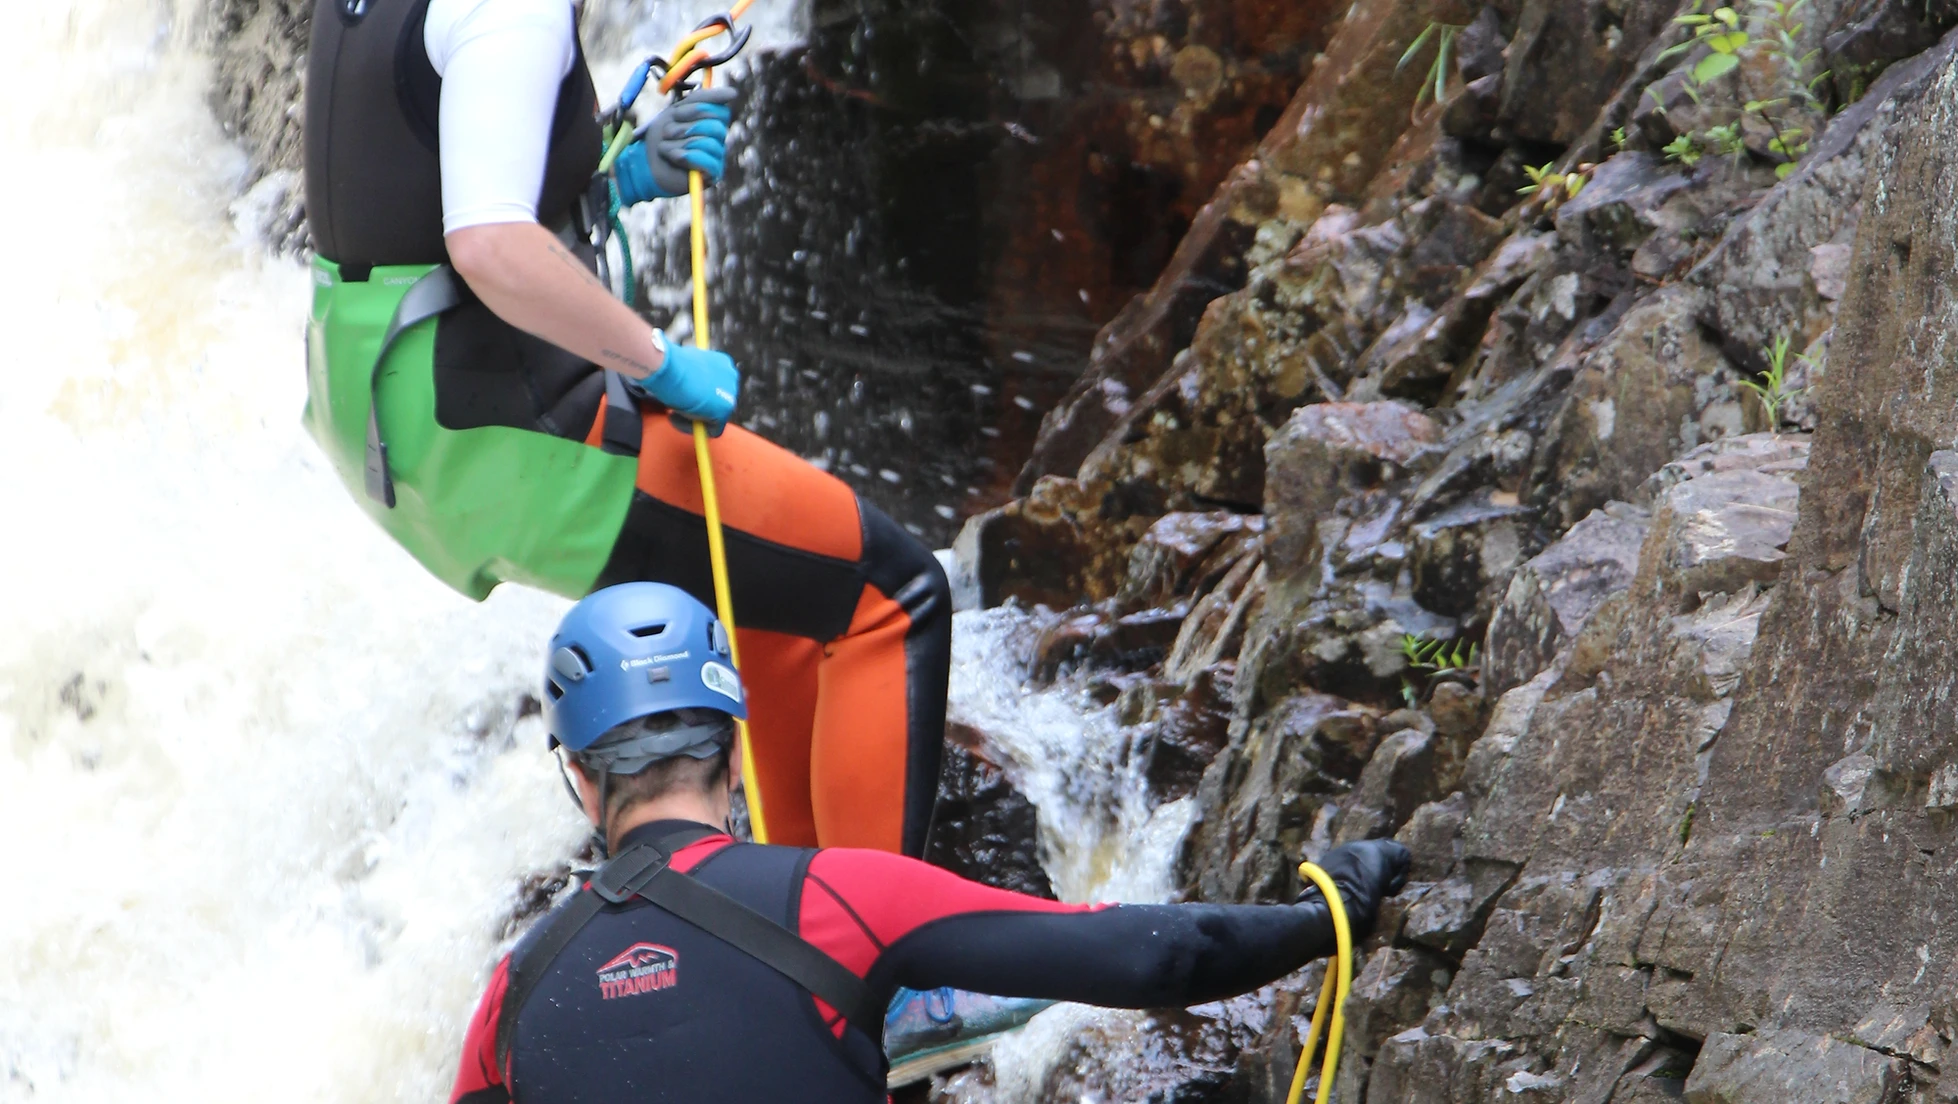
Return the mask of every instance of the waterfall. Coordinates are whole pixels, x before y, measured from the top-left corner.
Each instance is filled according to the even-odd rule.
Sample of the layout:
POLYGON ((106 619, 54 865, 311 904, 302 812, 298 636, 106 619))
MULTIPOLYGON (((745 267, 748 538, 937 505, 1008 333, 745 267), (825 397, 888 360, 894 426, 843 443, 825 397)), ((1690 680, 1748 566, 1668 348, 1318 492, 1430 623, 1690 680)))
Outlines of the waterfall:
MULTIPOLYGON (((427 1101, 446 1097, 467 1017, 501 949, 526 879, 561 867, 585 833, 560 789, 530 697, 542 643, 565 603, 510 586, 478 606, 440 586, 364 517, 300 427, 307 271, 253 239, 249 165, 209 113, 196 0, 68 0, 20 7, 0 41, 0 161, 9 285, 0 305, 11 361, 0 396, 0 627, 0 886, 0 1100, 263 1099, 427 1101)), ((1153 814, 1116 788, 1081 789, 1081 772, 1105 766, 1114 730, 1079 713, 1062 691, 1024 697, 1002 641, 1015 625, 994 613, 962 615, 958 711, 1004 725, 1027 789, 1046 815, 1059 883, 1072 896, 1161 897, 1185 810, 1153 814), (1111 863, 1108 842, 1135 830, 1158 845, 1111 863)), ((622 3, 595 10, 607 59, 597 66, 603 86, 713 6, 694 2, 648 23, 622 3)), ((793 40, 793 8, 764 24, 758 43, 793 40)))

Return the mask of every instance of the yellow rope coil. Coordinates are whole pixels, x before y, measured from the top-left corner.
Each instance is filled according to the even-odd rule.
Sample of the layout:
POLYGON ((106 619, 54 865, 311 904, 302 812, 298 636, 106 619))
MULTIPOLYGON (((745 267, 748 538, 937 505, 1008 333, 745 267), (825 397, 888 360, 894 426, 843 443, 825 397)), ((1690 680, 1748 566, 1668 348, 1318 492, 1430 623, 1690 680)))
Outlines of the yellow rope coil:
POLYGON ((1287 1104, 1299 1104, 1322 1030, 1330 1018, 1330 1029, 1326 1036, 1325 1057, 1315 1104, 1328 1104, 1342 1047, 1344 1027, 1344 1007, 1352 982, 1352 937, 1342 899, 1334 882, 1323 869, 1309 862, 1301 862, 1299 874, 1318 888, 1327 902, 1334 926, 1336 951, 1328 968, 1287 1097, 1287 1104))

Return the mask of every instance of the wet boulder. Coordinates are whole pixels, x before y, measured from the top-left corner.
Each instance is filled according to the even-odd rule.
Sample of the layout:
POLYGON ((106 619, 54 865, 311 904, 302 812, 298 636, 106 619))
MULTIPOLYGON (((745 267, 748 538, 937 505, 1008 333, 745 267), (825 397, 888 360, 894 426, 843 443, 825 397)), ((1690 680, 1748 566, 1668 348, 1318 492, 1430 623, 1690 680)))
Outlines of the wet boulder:
POLYGON ((1382 947, 1373 953, 1355 975, 1346 1010, 1346 1042, 1362 1057, 1371 1057, 1386 1039, 1422 1022, 1440 999, 1453 975, 1450 962, 1421 948, 1382 947))
POLYGON ((1206 769, 1227 744, 1231 709, 1232 665, 1227 663, 1201 671, 1183 692, 1163 706, 1149 730, 1139 741, 1138 752, 1143 758, 1143 775, 1153 796, 1166 801, 1186 796, 1195 790, 1206 769))
POLYGON ((1798 1098, 1818 1104, 1890 1104, 1898 1099, 1908 1080, 1904 1061, 1842 1040, 1790 1030, 1765 1030, 1744 1034, 1709 1034, 1683 1089, 1688 1104, 1766 1104, 1798 1098))
POLYGON ((1689 446, 1740 431, 1742 416, 1731 366, 1702 328, 1698 316, 1709 304, 1705 293, 1675 286, 1658 292, 1628 311, 1607 339, 1583 359, 1538 447, 1524 500, 1542 509, 1545 523, 1554 529, 1566 528, 1611 499, 1627 499, 1646 478, 1689 446))
POLYGON ((1599 255, 1619 254, 1628 256, 1662 226, 1662 210, 1673 196, 1693 186, 1693 177, 1677 172, 1657 155, 1633 150, 1613 156, 1598 166, 1579 195, 1558 208, 1554 219, 1559 236, 1572 247, 1599 255))
POLYGON ((1039 858, 1037 809, 1014 785, 988 750, 986 737, 976 729, 955 722, 949 725, 941 770, 937 805, 924 858, 931 864, 982 884, 1050 899, 1056 895, 1039 858))
POLYGON ((1500 125, 1504 137, 1565 147, 1580 137, 1634 69, 1647 45, 1666 30, 1678 7, 1663 0, 1565 0, 1560 3, 1523 5, 1505 54, 1504 87, 1500 105, 1500 125))
POLYGON ((1308 571, 1315 556, 1317 519, 1347 495, 1363 493, 1400 478, 1416 457, 1441 439, 1437 423, 1415 408, 1393 400, 1369 403, 1329 403, 1306 406, 1297 412, 1266 446, 1266 482, 1265 511, 1269 527, 1266 542, 1267 556, 1274 572, 1308 571))
POLYGON ((1150 668, 1162 660, 1178 636, 1188 611, 1187 605, 1166 609, 1146 609, 1126 614, 1116 613, 1110 602, 1091 607, 1083 607, 1052 620, 1034 641, 1028 677, 1037 684, 1049 684, 1065 671, 1092 667, 1136 671, 1150 668))
POLYGON ((1118 606, 1127 609, 1170 606, 1180 598, 1198 595, 1211 589, 1256 543, 1265 522, 1261 516, 1219 511, 1201 513, 1173 512, 1155 520, 1130 552, 1127 575, 1117 596, 1118 606))
POLYGON ((1541 544, 1533 524, 1533 512, 1516 503, 1514 495, 1501 492, 1484 492, 1466 498, 1410 527, 1408 541, 1408 565, 1412 573, 1413 597, 1421 606, 1447 616, 1486 618, 1486 607, 1494 605, 1493 586, 1507 581, 1521 562, 1541 544))
POLYGON ((1678 485, 1667 492, 1655 516, 1651 537, 1658 558, 1654 565, 1669 589, 1694 605, 1700 595, 1733 593, 1751 584, 1772 584, 1779 576, 1795 521, 1800 486, 1788 476, 1755 470, 1735 470, 1706 475, 1678 485))
POLYGON ((1295 866, 1327 801, 1347 790, 1378 742, 1378 712, 1327 694, 1303 693, 1287 700, 1242 727, 1204 773, 1196 795, 1204 816, 1190 831, 1179 866, 1200 899, 1216 901, 1275 900, 1296 888, 1295 866))
POLYGON ((1517 569, 1491 619, 1482 669, 1485 690, 1494 698, 1527 681, 1549 665, 1604 599, 1628 586, 1637 569, 1639 552, 1651 522, 1647 512, 1624 503, 1611 503, 1584 518, 1558 541, 1517 569))
POLYGON ((1248 627, 1261 610, 1266 591, 1267 575, 1259 547, 1249 549, 1215 585, 1196 599, 1182 625, 1161 670, 1164 678, 1176 683, 1186 683, 1201 671, 1238 654, 1248 627))
POLYGON ((1050 477, 1040 480, 1026 497, 969 519, 956 542, 960 562, 971 565, 983 607, 994 607, 1010 599, 1059 609, 1112 597, 1125 577, 1130 546, 1148 528, 1148 520, 1131 517, 1116 521, 1105 519, 1100 495, 1075 480, 1050 477))
POLYGON ((1353 793, 1342 804, 1335 830, 1334 842, 1341 843, 1392 836, 1418 807, 1436 798, 1435 743, 1431 734, 1415 729, 1405 729, 1382 740, 1361 773, 1353 793))

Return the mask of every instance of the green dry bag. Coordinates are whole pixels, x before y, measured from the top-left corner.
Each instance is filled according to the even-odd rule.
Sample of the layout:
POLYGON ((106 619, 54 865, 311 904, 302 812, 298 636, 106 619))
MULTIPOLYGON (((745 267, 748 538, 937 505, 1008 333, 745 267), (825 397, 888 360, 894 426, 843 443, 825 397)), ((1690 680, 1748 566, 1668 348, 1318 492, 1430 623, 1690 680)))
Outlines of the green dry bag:
POLYGON ((357 500, 374 520, 440 580, 479 601, 500 582, 513 580, 574 598, 586 595, 610 556, 634 493, 637 459, 548 434, 504 426, 449 430, 437 422, 434 377, 436 317, 456 301, 453 272, 442 266, 375 266, 364 280, 344 279, 338 264, 317 257, 312 264, 315 288, 308 330, 308 400, 305 423, 357 500))

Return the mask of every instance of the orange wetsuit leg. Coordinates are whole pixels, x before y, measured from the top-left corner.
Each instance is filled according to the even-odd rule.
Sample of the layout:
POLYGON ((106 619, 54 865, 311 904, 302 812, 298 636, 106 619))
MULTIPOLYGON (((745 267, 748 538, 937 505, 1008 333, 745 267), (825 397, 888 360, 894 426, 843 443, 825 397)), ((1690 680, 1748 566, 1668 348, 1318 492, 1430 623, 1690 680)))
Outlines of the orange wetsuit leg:
MULTIPOLYGON (((950 656, 950 592, 942 571, 927 549, 839 480, 752 433, 731 426, 712 446, 757 767, 757 780, 773 842, 807 846, 857 846, 918 855, 923 851, 937 784, 950 656)), ((714 600, 692 438, 659 412, 644 417, 637 494, 600 586, 642 578, 679 585, 710 605, 714 600)))

